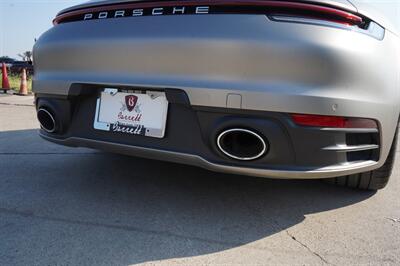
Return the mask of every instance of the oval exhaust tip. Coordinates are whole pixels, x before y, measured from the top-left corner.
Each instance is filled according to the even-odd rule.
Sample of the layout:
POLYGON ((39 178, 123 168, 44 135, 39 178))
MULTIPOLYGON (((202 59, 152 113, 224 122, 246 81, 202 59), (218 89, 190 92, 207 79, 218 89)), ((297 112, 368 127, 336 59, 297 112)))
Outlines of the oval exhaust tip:
POLYGON ((245 161, 255 160, 263 156, 267 151, 268 147, 266 142, 262 136, 251 130, 238 128, 233 129, 225 130, 218 136, 217 141, 217 145, 220 151, 230 158, 238 160, 245 161))
POLYGON ((47 132, 50 133, 54 133, 56 130, 56 124, 54 116, 47 110, 44 108, 40 108, 37 113, 37 117, 42 128, 43 129, 47 132))

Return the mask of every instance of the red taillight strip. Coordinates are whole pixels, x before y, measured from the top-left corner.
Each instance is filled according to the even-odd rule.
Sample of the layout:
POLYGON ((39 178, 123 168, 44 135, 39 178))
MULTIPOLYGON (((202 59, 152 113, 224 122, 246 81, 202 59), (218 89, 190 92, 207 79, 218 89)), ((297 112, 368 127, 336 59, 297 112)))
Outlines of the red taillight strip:
POLYGON ((82 15, 89 13, 107 11, 113 11, 121 9, 139 8, 166 7, 177 6, 182 7, 197 6, 201 6, 205 5, 210 6, 252 6, 270 8, 280 8, 291 9, 295 11, 305 11, 318 13, 322 15, 333 16, 341 19, 346 23, 353 25, 359 25, 363 23, 362 17, 356 15, 346 11, 335 8, 313 4, 294 2, 278 1, 256 0, 212 0, 214 1, 206 0, 201 0, 197 1, 167 1, 163 2, 159 1, 124 4, 119 4, 95 7, 66 12, 56 17, 53 22, 56 25, 71 17, 82 15))
POLYGON ((300 126, 318 127, 339 128, 379 128, 375 120, 363 118, 352 118, 337 116, 312 115, 304 114, 292 114, 291 116, 294 123, 300 126))

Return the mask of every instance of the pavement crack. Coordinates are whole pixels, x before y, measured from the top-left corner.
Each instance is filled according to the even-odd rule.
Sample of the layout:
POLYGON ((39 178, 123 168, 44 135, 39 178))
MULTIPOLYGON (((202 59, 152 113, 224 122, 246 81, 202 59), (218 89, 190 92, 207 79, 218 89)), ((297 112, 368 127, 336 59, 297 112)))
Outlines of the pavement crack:
POLYGON ((101 153, 93 152, 22 152, 18 153, 14 152, 10 153, 4 152, 6 153, 0 152, 0 155, 101 155, 101 153))
POLYGON ((26 106, 30 107, 34 107, 34 104, 22 104, 12 103, 8 103, 0 102, 0 105, 15 106, 17 106, 28 107, 26 106))
POLYGON ((385 218, 395 223, 400 223, 400 218, 393 218, 387 217, 385 218))
MULTIPOLYGON (((224 241, 194 236, 189 236, 181 234, 173 233, 168 231, 145 229, 129 225, 124 225, 108 224, 96 222, 76 220, 72 219, 56 217, 52 217, 48 216, 35 214, 33 211, 21 211, 13 209, 9 209, 0 207, 0 213, 21 216, 19 217, 29 218, 61 223, 78 225, 85 226, 90 226, 101 227, 109 229, 120 230, 132 232, 136 232, 146 234, 150 234, 181 239, 188 240, 203 242, 211 244, 215 244, 231 248, 239 246, 243 246, 247 244, 246 243, 230 241, 224 241)), ((255 247, 246 247, 246 248, 258 250, 265 250, 255 247)))
POLYGON ((324 263, 330 265, 334 265, 326 260, 323 256, 314 251, 304 243, 297 239, 294 235, 289 232, 289 230, 284 230, 289 237, 296 242, 302 246, 306 249, 312 254, 317 257, 324 263))

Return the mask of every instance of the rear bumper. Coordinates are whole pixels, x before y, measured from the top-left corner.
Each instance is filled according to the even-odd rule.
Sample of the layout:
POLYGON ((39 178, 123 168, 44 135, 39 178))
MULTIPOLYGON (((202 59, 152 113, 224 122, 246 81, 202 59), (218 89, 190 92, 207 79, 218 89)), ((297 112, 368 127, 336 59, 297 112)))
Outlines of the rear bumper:
POLYGON ((94 86, 80 85, 80 90, 76 89, 77 96, 70 96, 66 98, 39 94, 37 100, 37 109, 44 108, 52 111, 55 115, 59 130, 55 133, 49 133, 42 130, 41 135, 44 139, 67 146, 87 147, 130 155, 193 165, 216 171, 264 177, 287 178, 324 178, 365 171, 375 168, 379 165, 380 147, 380 134, 378 129, 346 129, 301 127, 294 124, 287 113, 256 111, 247 111, 234 109, 194 106, 190 104, 184 91, 169 89, 165 90, 169 103, 169 109, 165 135, 162 139, 97 130, 93 126, 95 118, 96 101, 103 86, 94 86), (218 148, 216 141, 218 136, 222 131, 231 128, 244 128, 253 130, 262 136, 268 143, 268 152, 260 158, 252 161, 239 161, 225 156, 218 148), (373 144, 376 148, 361 149, 367 144, 373 144))
POLYGON ((72 137, 62 140, 50 137, 42 133, 39 135, 44 139, 62 145, 77 147, 85 147, 123 154, 131 156, 136 156, 151 159, 155 159, 177 163, 191 165, 217 172, 244 175, 282 179, 317 179, 335 177, 368 171, 376 168, 378 163, 374 161, 367 161, 345 165, 340 165, 328 167, 324 167, 314 170, 302 168, 289 170, 281 169, 271 169, 253 168, 219 164, 210 162, 199 156, 195 155, 154 149, 114 143, 102 141, 72 137))
MULTIPOLYGON (((244 116, 260 113, 270 118, 270 114, 297 113, 369 118, 379 121, 379 154, 376 160, 349 163, 342 159, 322 157, 323 162, 313 160, 302 162, 307 156, 296 154, 317 152, 316 157, 323 147, 333 145, 331 139, 314 146, 311 131, 290 131, 283 118, 277 119, 284 136, 290 135, 286 140, 286 146, 294 145, 291 150, 295 155, 281 156, 287 161, 266 162, 255 165, 236 164, 211 157, 202 152, 193 152, 206 148, 210 139, 204 140, 201 126, 197 126, 199 146, 196 150, 175 149, 180 145, 173 143, 169 146, 157 146, 142 139, 138 142, 123 143, 109 136, 89 135, 90 129, 80 133, 72 131, 63 136, 44 136, 55 142, 71 145, 105 148, 131 154, 152 154, 151 158, 179 157, 178 161, 197 165, 214 170, 244 174, 275 177, 327 177, 366 171, 382 166, 390 150, 400 111, 400 92, 399 88, 400 58, 397 37, 387 31, 384 39, 380 41, 364 34, 342 29, 312 25, 273 22, 263 15, 206 15, 196 16, 143 17, 122 19, 116 23, 101 21, 72 22, 55 26, 38 40, 34 49, 35 71, 33 88, 40 98, 84 98, 79 88, 83 86, 94 87, 92 94, 100 87, 155 89, 173 88, 184 92, 188 99, 188 122, 195 117, 198 122, 198 108, 214 108, 244 116), (293 143, 293 139, 300 136, 311 141, 293 143)), ((73 113, 71 124, 81 119, 91 128, 93 118, 73 113)), ((345 137, 343 132, 335 132, 342 142, 345 137)), ((87 113, 92 115, 91 104, 87 102, 87 113)), ((325 131, 321 130, 315 135, 328 136, 325 131)), ((170 131, 181 125, 169 125, 170 131)))

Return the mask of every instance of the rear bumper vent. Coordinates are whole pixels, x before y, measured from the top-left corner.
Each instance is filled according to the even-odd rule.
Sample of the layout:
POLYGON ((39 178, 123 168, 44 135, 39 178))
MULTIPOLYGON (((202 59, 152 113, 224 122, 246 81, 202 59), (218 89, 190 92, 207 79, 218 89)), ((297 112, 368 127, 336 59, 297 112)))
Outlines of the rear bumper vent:
POLYGON ((354 149, 347 150, 347 161, 351 162, 358 161, 364 161, 368 160, 379 161, 379 155, 380 151, 379 146, 379 132, 375 132, 373 133, 346 133, 346 144, 354 149))
POLYGON ((297 125, 307 128, 315 128, 321 131, 330 132, 336 135, 334 139, 335 143, 333 145, 322 147, 323 152, 336 152, 343 162, 374 161, 378 161, 379 159, 380 148, 379 137, 379 129, 378 124, 375 120, 367 118, 358 118, 335 116, 314 115, 306 114, 291 114, 292 121, 297 125))

